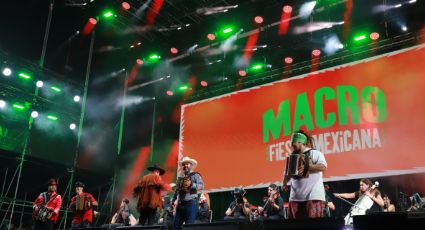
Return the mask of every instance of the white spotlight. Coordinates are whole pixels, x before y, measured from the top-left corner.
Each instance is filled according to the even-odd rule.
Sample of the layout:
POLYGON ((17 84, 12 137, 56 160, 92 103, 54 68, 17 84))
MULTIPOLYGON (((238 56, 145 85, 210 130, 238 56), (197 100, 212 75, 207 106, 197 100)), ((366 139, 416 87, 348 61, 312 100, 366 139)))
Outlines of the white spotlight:
POLYGON ((71 130, 75 130, 76 128, 76 124, 72 123, 69 125, 69 127, 71 130))
POLYGON ((0 108, 5 108, 6 106, 6 102, 4 100, 0 100, 0 108))
POLYGON ((331 55, 338 51, 340 49, 344 48, 343 44, 340 41, 337 35, 332 35, 331 37, 327 38, 326 42, 325 40, 325 45, 324 50, 327 55, 331 55))
POLYGON ((32 111, 31 114, 32 119, 33 118, 37 118, 39 114, 37 111, 32 111))
POLYGON ((309 17, 313 11, 313 10, 317 3, 316 1, 310 1, 312 2, 307 2, 302 5, 300 9, 300 13, 299 13, 302 18, 304 18, 304 19, 309 17))
POLYGON ((81 96, 75 95, 73 99, 75 103, 76 102, 79 102, 81 98, 79 97, 81 96))
POLYGON ((402 31, 406 32, 408 30, 407 26, 404 25, 401 27, 402 31))
POLYGON ((10 68, 6 67, 5 67, 2 72, 4 76, 10 76, 12 74, 12 70, 10 68))
POLYGON ((395 7, 393 8, 398 8, 402 6, 402 4, 398 4, 393 6, 395 7))
POLYGON ((43 87, 44 83, 43 82, 39 80, 39 81, 36 82, 36 86, 39 88, 43 87))
POLYGON ((409 3, 411 4, 416 2, 416 0, 410 0, 409 3))

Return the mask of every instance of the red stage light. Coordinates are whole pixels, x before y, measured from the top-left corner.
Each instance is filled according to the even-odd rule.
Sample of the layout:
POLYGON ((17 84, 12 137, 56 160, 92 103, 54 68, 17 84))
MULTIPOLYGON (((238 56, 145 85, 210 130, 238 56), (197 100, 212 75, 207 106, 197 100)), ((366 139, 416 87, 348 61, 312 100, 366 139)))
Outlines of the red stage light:
POLYGON ((144 60, 138 59, 137 58, 136 63, 139 65, 143 65, 144 62, 142 61, 144 60))
POLYGON ((129 10, 130 8, 130 4, 126 2, 122 2, 122 8, 126 10, 129 10))
POLYGON ((173 54, 177 54, 178 53, 178 49, 173 47, 170 49, 170 52, 173 54))
POLYGON ((246 71, 244 70, 239 70, 239 72, 238 72, 241 77, 243 77, 247 75, 246 71))
POLYGON ((259 16, 256 16, 254 19, 254 21, 258 24, 264 23, 262 22, 264 21, 263 17, 259 16))
POLYGON ((316 57, 320 56, 321 52, 319 49, 315 49, 312 51, 312 55, 315 57, 316 57))
POLYGON ((172 91, 168 90, 167 89, 166 94, 169 96, 173 96, 174 93, 172 91))
POLYGON ((370 39, 374 40, 378 40, 380 36, 379 33, 375 32, 374 32, 370 34, 370 39))
POLYGON ((286 57, 284 60, 286 64, 290 64, 293 63, 293 58, 291 57, 286 57))
POLYGON ((215 35, 213 34, 208 34, 207 37, 210 41, 211 39, 211 41, 215 39, 215 35))
POLYGON ((284 13, 290 14, 292 11, 292 7, 288 5, 285 5, 283 8, 284 13))
POLYGON ((201 86, 205 87, 209 85, 208 84, 206 81, 202 81, 200 82, 201 86))
POLYGON ((90 18, 89 21, 90 24, 95 25, 97 24, 97 20, 94 18, 90 18))

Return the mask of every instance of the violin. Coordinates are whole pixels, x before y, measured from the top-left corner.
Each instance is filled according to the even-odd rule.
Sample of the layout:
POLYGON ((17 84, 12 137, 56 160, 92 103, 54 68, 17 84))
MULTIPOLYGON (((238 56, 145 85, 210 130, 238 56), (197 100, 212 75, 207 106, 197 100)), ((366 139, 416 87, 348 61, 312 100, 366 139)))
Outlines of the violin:
POLYGON ((267 205, 275 203, 275 201, 278 197, 279 195, 277 191, 274 191, 270 196, 266 197, 264 197, 263 201, 264 203, 263 208, 260 212, 259 214, 264 216, 265 214, 265 209, 267 205))

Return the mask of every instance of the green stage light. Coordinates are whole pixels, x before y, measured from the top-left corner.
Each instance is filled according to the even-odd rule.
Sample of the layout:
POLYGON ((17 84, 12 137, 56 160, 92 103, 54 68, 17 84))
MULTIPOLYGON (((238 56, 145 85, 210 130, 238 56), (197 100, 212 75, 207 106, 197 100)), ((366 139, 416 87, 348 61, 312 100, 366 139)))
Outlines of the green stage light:
POLYGON ((11 106, 14 108, 20 110, 24 110, 25 108, 23 105, 16 103, 11 106))
POLYGON ((222 32, 226 34, 231 32, 234 30, 231 28, 227 28, 222 31, 222 32))
POLYGON ((355 42, 359 42, 364 40, 368 37, 367 36, 362 34, 362 35, 355 36, 354 39, 355 42))
POLYGON ((156 54, 153 54, 149 56, 149 59, 152 60, 159 60, 161 57, 160 56, 156 54))
POLYGON ((261 63, 257 64, 255 64, 250 67, 249 70, 252 72, 257 72, 261 71, 265 69, 265 65, 261 63))
POLYGON ((58 120, 58 117, 52 115, 48 115, 47 118, 51 120, 56 121, 58 120))
POLYGON ((29 74, 24 72, 21 72, 17 75, 20 77, 24 79, 28 80, 32 78, 30 74, 29 76, 29 74))
POLYGON ((113 11, 111 10, 105 10, 102 12, 102 16, 106 19, 110 19, 115 15, 113 11))
POLYGON ((189 89, 189 86, 187 85, 183 85, 178 88, 180 92, 181 91, 183 92, 189 89))
POLYGON ((55 91, 57 92, 61 92, 61 89, 55 86, 51 86, 50 88, 55 91))

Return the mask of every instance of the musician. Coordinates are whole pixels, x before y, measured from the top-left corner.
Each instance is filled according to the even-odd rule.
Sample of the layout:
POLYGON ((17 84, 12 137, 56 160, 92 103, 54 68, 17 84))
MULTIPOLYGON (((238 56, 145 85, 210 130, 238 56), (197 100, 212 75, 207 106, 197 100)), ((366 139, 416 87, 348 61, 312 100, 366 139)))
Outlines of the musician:
POLYGON ((155 224, 157 219, 156 216, 157 212, 163 208, 163 203, 161 195, 161 191, 171 191, 171 186, 163 182, 162 177, 161 177, 165 172, 165 170, 156 164, 146 169, 151 172, 142 178, 133 190, 133 196, 138 199, 137 209, 140 214, 139 219, 139 225, 145 225, 147 220, 147 225, 151 225, 155 224))
POLYGON ((293 133, 292 138, 292 142, 293 154, 302 154, 303 159, 307 159, 304 165, 300 165, 298 169, 300 175, 296 176, 289 176, 285 173, 283 184, 283 188, 286 192, 288 189, 288 181, 290 186, 290 192, 288 214, 288 219, 316 218, 323 217, 324 203, 326 201, 325 196, 325 192, 323 182, 323 173, 326 169, 327 165, 324 154, 317 150, 313 149, 313 138, 303 131, 301 130, 293 133))
POLYGON ((198 214, 195 223, 209 223, 210 221, 210 214, 209 195, 206 193, 201 193, 199 200, 198 210, 198 214))
POLYGON ((330 217, 332 216, 332 212, 335 211, 336 208, 333 202, 332 201, 331 195, 329 191, 330 189, 329 185, 325 184, 324 183, 325 193, 325 199, 326 199, 325 203, 324 216, 326 217, 330 217))
POLYGON ((243 188, 235 188, 233 192, 233 197, 234 195, 235 200, 231 202, 227 210, 226 209, 224 220, 245 220, 249 218, 251 211, 250 207, 251 207, 250 203, 248 201, 245 196, 244 196, 246 192, 243 188))
POLYGON ((384 200, 382 199, 380 191, 376 188, 372 188, 373 184, 371 180, 364 178, 360 180, 359 187, 360 185, 359 191, 358 191, 351 193, 334 193, 334 196, 337 197, 348 199, 358 199, 364 195, 364 196, 368 197, 373 201, 373 205, 371 207, 367 212, 377 212, 381 211, 384 206, 384 200))
POLYGON ((413 193, 411 197, 409 197, 411 204, 411 205, 407 210, 407 211, 412 212, 420 211, 424 211, 425 207, 424 203, 424 199, 422 193, 414 192, 413 193))
POLYGON ((275 184, 270 184, 268 188, 268 196, 262 201, 264 201, 264 205, 257 208, 262 220, 269 219, 283 219, 285 218, 285 214, 283 204, 284 206, 284 201, 282 197, 280 195, 278 186, 275 184))
POLYGON ((36 199, 33 204, 33 210, 34 228, 35 230, 42 229, 47 229, 51 230, 55 229, 55 224, 58 218, 61 205, 62 201, 61 195, 57 194, 57 181, 54 179, 50 179, 48 182, 48 187, 47 191, 40 194, 36 199), (43 219, 43 214, 46 215, 46 219, 43 219))
POLYGON ((90 193, 84 192, 85 184, 79 181, 75 183, 75 190, 76 194, 71 200, 70 206, 70 210, 74 212, 74 215, 72 223, 72 228, 89 228, 93 220, 93 208, 98 206, 98 203, 90 193))
POLYGON ((194 223, 196 219, 198 210, 198 197, 197 193, 204 188, 204 183, 202 178, 200 174, 193 171, 197 167, 197 162, 196 160, 186 156, 179 163, 181 167, 181 171, 178 178, 176 191, 173 198, 173 203, 177 200, 177 205, 175 214, 174 219, 174 230, 180 230, 183 223, 190 224, 194 223))
POLYGON ((388 195, 386 194, 384 194, 383 198, 384 204, 384 208, 383 206, 384 212, 394 212, 396 211, 395 206, 396 205, 392 204, 390 199, 388 195))

